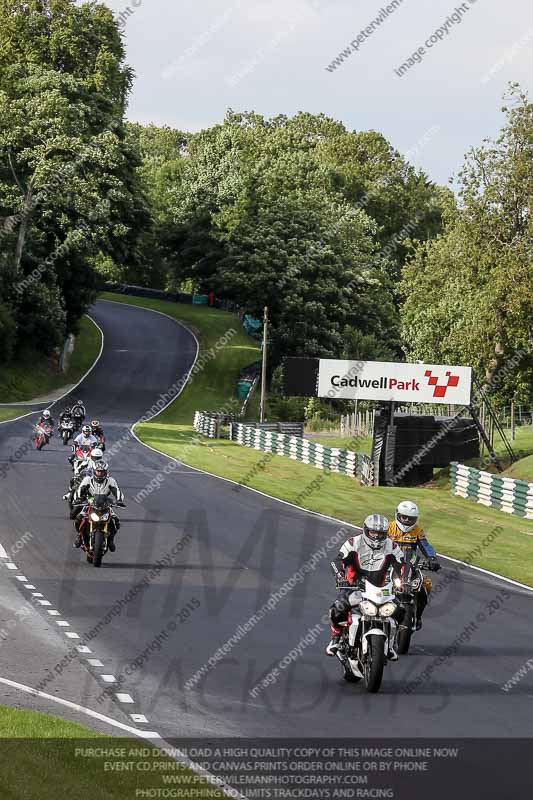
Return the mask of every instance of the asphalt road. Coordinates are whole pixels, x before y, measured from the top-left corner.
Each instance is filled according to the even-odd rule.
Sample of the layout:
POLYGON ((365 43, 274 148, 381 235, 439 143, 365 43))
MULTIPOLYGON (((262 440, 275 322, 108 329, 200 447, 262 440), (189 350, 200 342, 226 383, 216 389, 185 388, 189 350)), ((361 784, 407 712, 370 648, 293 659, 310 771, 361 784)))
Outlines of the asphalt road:
MULTIPOLYGON (((88 669, 102 685, 101 673, 125 677, 119 688, 133 697, 135 711, 146 716, 148 726, 167 737, 264 736, 345 736, 532 737, 533 670, 507 693, 500 688, 532 655, 531 594, 470 570, 462 570, 454 581, 451 563, 434 579, 438 589, 410 655, 387 667, 380 695, 366 696, 361 686, 345 684, 337 662, 322 655, 329 633, 321 620, 335 594, 328 562, 337 553, 337 545, 318 553, 338 533, 340 525, 247 490, 235 491, 232 484, 180 465, 169 474, 162 474, 169 461, 131 438, 129 426, 147 412, 165 390, 190 368, 197 350, 193 337, 170 319, 148 311, 100 301, 91 313, 106 335, 101 361, 74 394, 85 400, 89 416, 101 419, 111 445, 120 441, 120 451, 110 458, 111 470, 127 496, 115 555, 109 553, 101 570, 93 569, 71 545, 74 532, 61 496, 69 479, 68 451, 56 439, 40 453, 31 449, 10 465, 7 460, 28 441, 32 418, 0 426, 0 468, 8 466, 4 479, 0 470, 0 542, 28 578, 81 636, 92 629, 134 585, 150 575, 160 560, 160 573, 97 632, 90 646, 104 667, 93 667, 79 657, 80 677, 88 669), (213 656, 271 597, 271 611, 226 648, 225 659, 215 662, 213 656), (277 680, 251 697, 250 693, 264 674, 279 666, 277 680), (187 690, 184 684, 211 658, 214 665, 198 684, 187 690), (308 573, 282 596, 272 595, 307 564, 308 573), (161 486, 138 503, 132 498, 155 478, 161 486), (437 658, 455 641, 455 653, 436 665, 437 658), (305 638, 297 657, 278 665, 305 638), (404 687, 418 678, 422 680, 410 694, 404 687), (32 538, 20 547, 21 536, 29 530, 32 538), (429 678, 420 677, 433 664, 429 678)), ((26 666, 11 662, 0 669, 1 676, 16 679, 26 666)), ((9 579, 5 569, 0 572, 1 582, 9 579)))

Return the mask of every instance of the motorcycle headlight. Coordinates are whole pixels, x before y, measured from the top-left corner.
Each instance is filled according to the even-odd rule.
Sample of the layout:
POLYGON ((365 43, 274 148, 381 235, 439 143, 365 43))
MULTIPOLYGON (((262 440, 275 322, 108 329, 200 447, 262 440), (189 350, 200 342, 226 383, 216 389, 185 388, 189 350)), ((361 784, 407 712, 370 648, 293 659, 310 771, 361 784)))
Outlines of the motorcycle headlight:
POLYGON ((363 613, 368 616, 375 616, 377 612, 377 608, 375 604, 368 600, 363 600, 360 604, 360 608, 363 613))
POLYGON ((100 517, 97 513, 93 512, 91 512, 90 517, 93 522, 98 522, 100 521, 100 517))
POLYGON ((107 521, 109 518, 109 512, 103 513, 100 519, 103 521, 107 521))
POLYGON ((402 586, 402 579, 398 577, 396 577, 393 582, 396 589, 397 588, 401 588, 402 586))
POLYGON ((386 617, 390 617, 394 613, 396 609, 396 605, 392 602, 388 602, 379 607, 379 612, 380 616, 386 617))

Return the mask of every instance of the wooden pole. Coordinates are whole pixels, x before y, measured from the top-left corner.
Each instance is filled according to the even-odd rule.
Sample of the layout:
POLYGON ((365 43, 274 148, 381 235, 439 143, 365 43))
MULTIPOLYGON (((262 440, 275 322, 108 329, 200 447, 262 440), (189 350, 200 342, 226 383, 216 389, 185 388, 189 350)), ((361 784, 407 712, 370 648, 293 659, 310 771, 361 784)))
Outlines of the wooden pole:
POLYGON ((511 432, 511 436, 512 440, 515 440, 516 433, 515 428, 515 411, 514 402, 511 402, 511 407, 510 414, 511 418, 510 422, 511 432))
POLYGON ((263 324, 264 322, 263 333, 263 343, 262 364, 261 387, 260 412, 260 421, 262 424, 265 420, 266 392, 267 362, 267 351, 268 329, 268 307, 265 305, 264 310, 263 324))

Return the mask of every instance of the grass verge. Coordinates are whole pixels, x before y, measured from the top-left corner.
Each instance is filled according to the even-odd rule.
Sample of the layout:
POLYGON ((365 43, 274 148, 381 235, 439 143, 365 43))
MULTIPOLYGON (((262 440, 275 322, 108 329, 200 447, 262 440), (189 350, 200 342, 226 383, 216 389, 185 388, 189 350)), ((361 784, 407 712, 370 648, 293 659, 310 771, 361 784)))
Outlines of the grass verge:
POLYGON ((0 775, 0 797, 12 800, 57 800, 58 795, 96 800, 128 800, 141 795, 142 790, 152 792, 151 796, 170 796, 163 778, 171 776, 180 792, 178 796, 187 800, 227 797, 188 769, 162 753, 150 744, 137 738, 112 738, 97 733, 80 725, 46 714, 0 706, 0 753, 2 757, 2 769, 0 775), (114 755, 96 754, 96 749, 113 751, 114 755))
POLYGON ((81 321, 79 334, 76 339, 75 347, 66 373, 62 372, 57 365, 36 352, 28 350, 21 353, 14 364, 0 367, 0 403, 16 403, 22 401, 30 401, 36 397, 43 396, 79 381, 88 370, 97 358, 101 345, 101 335, 97 326, 85 315, 81 321))
MULTIPOLYGON (((190 465, 230 479, 309 509, 357 524, 370 512, 377 511, 392 516, 396 505, 407 496, 420 505, 423 523, 438 552, 463 560, 480 544, 482 552, 472 561, 477 565, 533 586, 533 523, 451 495, 449 489, 440 487, 411 489, 361 486, 354 480, 341 475, 325 473, 313 467, 282 457, 256 451, 225 440, 198 439, 191 425, 195 409, 215 410, 223 406, 233 394, 239 367, 257 358, 256 344, 243 333, 239 333, 194 379, 175 402, 153 421, 137 426, 136 431, 142 441, 190 465), (483 546, 484 538, 500 525, 501 529, 489 546, 483 546)), ((228 327, 239 327, 239 322, 234 315, 203 308, 139 298, 118 296, 122 301, 165 312, 193 328, 199 337, 201 348, 209 347, 228 327)))
POLYGON ((0 407, 0 422, 6 421, 20 416, 28 412, 28 409, 24 409, 23 407, 0 407))

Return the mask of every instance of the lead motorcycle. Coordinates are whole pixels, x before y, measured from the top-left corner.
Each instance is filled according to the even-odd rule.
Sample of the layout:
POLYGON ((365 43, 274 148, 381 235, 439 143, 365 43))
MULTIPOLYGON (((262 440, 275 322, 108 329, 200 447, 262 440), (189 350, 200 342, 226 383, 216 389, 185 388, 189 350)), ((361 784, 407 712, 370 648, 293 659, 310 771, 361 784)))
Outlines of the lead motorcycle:
POLYGON ((80 518, 77 529, 82 538, 81 548, 86 554, 87 561, 97 568, 101 567, 102 560, 108 549, 108 537, 116 523, 116 516, 113 511, 114 504, 125 508, 125 504, 121 502, 117 503, 108 495, 96 495, 90 498, 80 514, 80 518))
POLYGON ((391 619, 397 608, 392 579, 379 588, 366 579, 362 579, 353 585, 347 581, 335 562, 330 562, 335 576, 338 589, 352 588, 353 592, 348 596, 352 610, 348 617, 347 622, 338 624, 342 629, 341 639, 336 654, 343 667, 345 681, 355 683, 363 679, 368 693, 377 693, 381 686, 384 668, 392 649, 396 633, 396 623, 391 619))

